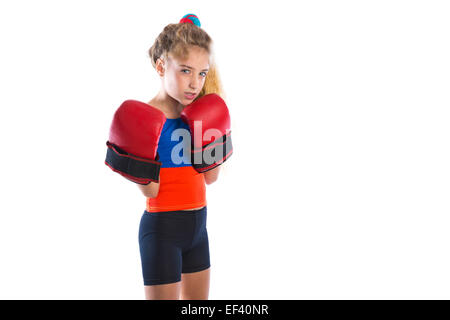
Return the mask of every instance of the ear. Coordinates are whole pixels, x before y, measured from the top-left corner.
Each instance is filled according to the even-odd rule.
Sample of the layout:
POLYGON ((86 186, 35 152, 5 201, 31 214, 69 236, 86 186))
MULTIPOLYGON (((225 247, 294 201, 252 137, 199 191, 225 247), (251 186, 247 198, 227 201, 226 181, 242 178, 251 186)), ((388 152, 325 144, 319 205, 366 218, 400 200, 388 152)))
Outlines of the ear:
POLYGON ((157 73, 161 76, 164 76, 165 70, 165 63, 163 58, 158 58, 156 62, 156 69, 157 73))

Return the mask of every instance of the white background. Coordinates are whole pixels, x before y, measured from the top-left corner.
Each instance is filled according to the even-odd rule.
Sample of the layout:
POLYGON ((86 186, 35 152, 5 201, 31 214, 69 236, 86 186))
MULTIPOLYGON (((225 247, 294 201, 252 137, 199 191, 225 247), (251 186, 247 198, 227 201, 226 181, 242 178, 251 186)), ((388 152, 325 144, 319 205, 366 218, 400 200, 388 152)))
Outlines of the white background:
POLYGON ((215 43, 216 57, 232 119, 233 156, 225 163, 219 180, 207 188, 209 233, 212 269, 210 299, 450 299, 450 198, 450 110, 450 9, 447 1, 228 1, 2 1, 0 5, 0 80, 1 104, 0 299, 144 299, 138 241, 138 224, 145 207, 145 199, 136 186, 110 170, 104 163, 109 127, 114 110, 127 98, 149 101, 161 86, 146 52, 167 23, 176 23, 185 13, 195 13, 215 43))

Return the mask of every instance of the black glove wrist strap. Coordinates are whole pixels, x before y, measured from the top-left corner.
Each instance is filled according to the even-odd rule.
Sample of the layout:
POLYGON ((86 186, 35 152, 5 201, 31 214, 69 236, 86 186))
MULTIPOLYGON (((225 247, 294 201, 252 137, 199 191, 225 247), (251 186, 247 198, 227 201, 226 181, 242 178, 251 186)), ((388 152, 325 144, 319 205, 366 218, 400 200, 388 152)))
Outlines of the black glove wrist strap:
POLYGON ((157 155, 156 159, 152 160, 138 157, 126 152, 108 141, 106 143, 108 148, 105 163, 113 170, 123 175, 129 179, 140 184, 147 184, 151 182, 159 182, 159 175, 161 164, 159 161, 159 156, 157 155))

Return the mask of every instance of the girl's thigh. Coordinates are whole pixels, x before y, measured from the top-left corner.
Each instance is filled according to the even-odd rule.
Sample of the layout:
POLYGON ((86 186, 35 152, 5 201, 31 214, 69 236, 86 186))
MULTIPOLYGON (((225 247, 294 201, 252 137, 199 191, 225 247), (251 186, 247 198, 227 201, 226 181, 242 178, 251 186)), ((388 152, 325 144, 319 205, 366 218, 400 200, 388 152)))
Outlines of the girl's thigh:
POLYGON ((179 300, 181 289, 181 280, 180 282, 158 285, 152 285, 144 286, 145 292, 145 298, 148 300, 179 300))

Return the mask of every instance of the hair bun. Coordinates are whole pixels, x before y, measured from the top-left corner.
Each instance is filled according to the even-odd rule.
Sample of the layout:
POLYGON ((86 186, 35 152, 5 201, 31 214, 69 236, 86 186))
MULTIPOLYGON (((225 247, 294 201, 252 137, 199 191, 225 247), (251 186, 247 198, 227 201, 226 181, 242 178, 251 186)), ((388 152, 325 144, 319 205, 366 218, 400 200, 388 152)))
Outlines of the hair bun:
POLYGON ((196 15, 194 14, 189 13, 189 14, 184 15, 182 19, 178 22, 181 23, 190 23, 195 25, 199 27, 201 27, 200 21, 196 15))

